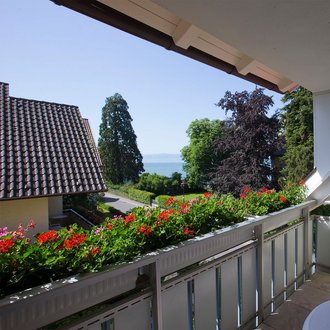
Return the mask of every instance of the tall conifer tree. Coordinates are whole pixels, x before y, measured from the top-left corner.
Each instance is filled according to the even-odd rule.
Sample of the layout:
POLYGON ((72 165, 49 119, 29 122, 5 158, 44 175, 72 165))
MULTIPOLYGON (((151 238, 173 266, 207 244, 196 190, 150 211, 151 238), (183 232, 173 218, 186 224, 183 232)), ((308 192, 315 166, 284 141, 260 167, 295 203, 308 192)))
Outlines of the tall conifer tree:
POLYGON ((282 121, 284 128, 284 132, 286 143, 286 151, 284 156, 285 166, 283 173, 287 180, 295 183, 300 181, 312 171, 314 165, 313 148, 313 106, 312 93, 304 88, 300 87, 294 91, 285 95, 281 100, 286 103, 283 109, 282 121))
POLYGON ((120 94, 116 93, 116 94, 106 99, 105 105, 102 109, 102 118, 100 126, 100 136, 98 144, 99 150, 103 165, 105 178, 115 184, 119 184, 128 181, 136 182, 139 178, 139 174, 143 172, 142 156, 137 145, 137 138, 131 123, 132 119, 128 111, 128 107, 127 103, 120 94))

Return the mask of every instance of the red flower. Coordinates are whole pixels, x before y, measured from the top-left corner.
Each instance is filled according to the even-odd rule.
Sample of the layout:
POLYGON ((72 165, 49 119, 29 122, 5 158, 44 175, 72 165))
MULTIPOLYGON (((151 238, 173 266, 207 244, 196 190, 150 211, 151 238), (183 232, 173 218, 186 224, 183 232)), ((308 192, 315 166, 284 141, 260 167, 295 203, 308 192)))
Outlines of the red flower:
POLYGON ((58 239, 58 236, 55 230, 51 230, 51 231, 40 234, 37 236, 39 244, 48 242, 49 241, 54 241, 58 239))
POLYGON ((182 209, 184 209, 188 207, 188 203, 182 203, 181 206, 182 209))
POLYGON ((126 224, 134 221, 135 220, 135 216, 134 214, 130 214, 126 216, 124 222, 126 224))
POLYGON ((208 198, 212 196, 213 194, 209 192, 204 192, 204 198, 208 198))
POLYGON ((263 187, 259 190, 262 192, 266 192, 269 190, 265 187, 263 187))
POLYGON ((244 193, 250 193, 251 192, 249 188, 246 186, 245 185, 243 189, 244 193))
POLYGON ((168 206, 176 202, 174 198, 175 197, 169 197, 165 203, 166 206, 168 206))
POLYGON ((286 202, 286 198, 285 197, 281 195, 279 198, 280 201, 284 203, 286 202))
POLYGON ((3 239, 5 240, 0 240, 0 252, 5 253, 7 253, 9 250, 14 244, 12 239, 3 239))
POLYGON ((152 227, 150 226, 146 226, 143 224, 142 224, 139 229, 139 232, 143 234, 144 235, 149 235, 152 231, 152 227))
POLYGON ((158 217, 158 219, 166 221, 168 221, 169 217, 169 215, 173 214, 174 212, 171 208, 170 210, 166 210, 161 212, 160 213, 158 217))
POLYGON ((240 195, 240 199, 244 199, 246 196, 246 194, 242 193, 240 195))
POLYGON ((71 249, 71 248, 81 244, 84 242, 85 242, 86 238, 85 234, 74 234, 72 237, 63 241, 63 247, 67 249, 71 249))
POLYGON ((222 206, 222 201, 218 201, 217 204, 220 206, 222 206))
POLYGON ((181 209, 179 210, 178 211, 179 214, 184 214, 188 212, 189 212, 190 208, 188 203, 182 203, 181 205, 181 209))
POLYGON ((92 255, 92 256, 96 256, 95 255, 100 253, 101 249, 100 251, 100 247, 95 247, 91 246, 91 251, 90 251, 92 255))
POLYGON ((258 196, 262 196, 264 194, 261 192, 257 192, 256 196, 257 195, 258 196))
POLYGON ((108 232, 109 231, 113 228, 113 224, 112 223, 108 223, 106 229, 107 227, 108 232))
POLYGON ((300 180, 302 181, 299 181, 299 185, 304 185, 305 184, 304 180, 300 180))
POLYGON ((31 228, 35 228, 36 226, 36 225, 35 221, 31 219, 29 222, 28 226, 26 227, 31 228))
POLYGON ((189 230, 189 228, 188 227, 184 227, 183 229, 183 233, 187 235, 192 237, 192 235, 193 237, 195 233, 194 230, 189 230))

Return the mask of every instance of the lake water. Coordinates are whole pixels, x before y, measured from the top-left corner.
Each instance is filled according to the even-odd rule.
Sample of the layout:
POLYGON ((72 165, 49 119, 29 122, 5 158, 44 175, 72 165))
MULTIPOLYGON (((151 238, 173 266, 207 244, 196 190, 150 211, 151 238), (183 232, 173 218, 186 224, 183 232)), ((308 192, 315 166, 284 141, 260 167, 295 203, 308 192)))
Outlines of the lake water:
POLYGON ((183 162, 157 162, 149 163, 145 162, 144 165, 145 172, 151 173, 155 173, 161 175, 169 177, 175 172, 181 173, 183 177, 185 177, 185 173, 183 170, 183 162))

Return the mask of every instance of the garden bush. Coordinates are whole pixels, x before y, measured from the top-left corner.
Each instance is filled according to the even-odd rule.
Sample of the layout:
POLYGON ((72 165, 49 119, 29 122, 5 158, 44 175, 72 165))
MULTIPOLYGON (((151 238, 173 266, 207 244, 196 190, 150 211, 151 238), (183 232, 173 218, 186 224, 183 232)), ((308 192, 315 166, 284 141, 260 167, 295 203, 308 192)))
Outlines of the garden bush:
POLYGON ((131 182, 130 182, 123 184, 112 184, 112 183, 108 181, 107 184, 108 191, 117 195, 127 198, 129 198, 128 191, 132 188, 136 188, 136 184, 131 182))
POLYGON ((147 191, 137 190, 139 189, 136 189, 132 188, 128 190, 128 197, 133 200, 138 201, 145 204, 151 205, 152 201, 152 200, 155 196, 155 194, 147 191))
POLYGON ((140 176, 139 181, 136 188, 147 191, 152 192, 157 195, 168 194, 175 195, 181 193, 182 189, 181 186, 182 180, 182 176, 179 172, 174 172, 171 177, 168 177, 157 174, 144 173, 140 176))

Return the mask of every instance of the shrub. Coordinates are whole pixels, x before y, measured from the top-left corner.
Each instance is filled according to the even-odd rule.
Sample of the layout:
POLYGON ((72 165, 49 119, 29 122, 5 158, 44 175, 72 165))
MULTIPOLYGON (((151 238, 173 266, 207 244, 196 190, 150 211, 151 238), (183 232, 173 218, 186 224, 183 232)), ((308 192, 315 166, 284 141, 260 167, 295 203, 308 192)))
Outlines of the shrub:
POLYGON ((65 208, 74 208, 74 207, 83 205, 86 208, 90 210, 96 210, 98 202, 102 201, 102 197, 97 193, 79 193, 81 194, 65 195, 63 197, 63 204, 65 208))
POLYGON ((137 190, 139 189, 136 189, 132 188, 128 190, 128 196, 130 199, 138 201, 145 204, 151 205, 152 201, 152 200, 155 196, 155 194, 147 191, 137 190))
POLYGON ((107 184, 108 191, 117 195, 124 197, 129 198, 128 193, 129 189, 137 187, 136 186, 136 184, 131 182, 130 182, 123 184, 112 184, 112 183, 108 181, 107 184))
POLYGON ((157 195, 166 194, 170 194, 174 195, 180 193, 182 189, 181 186, 182 179, 181 178, 181 174, 177 172, 174 172, 171 177, 164 176, 154 173, 155 174, 146 173, 142 174, 137 185, 137 188, 143 190, 152 192, 157 195))

